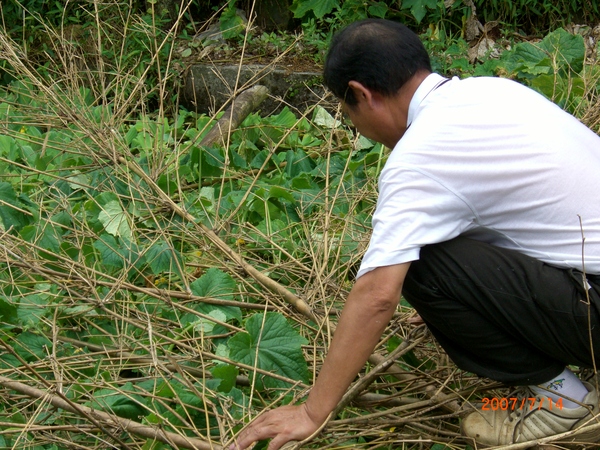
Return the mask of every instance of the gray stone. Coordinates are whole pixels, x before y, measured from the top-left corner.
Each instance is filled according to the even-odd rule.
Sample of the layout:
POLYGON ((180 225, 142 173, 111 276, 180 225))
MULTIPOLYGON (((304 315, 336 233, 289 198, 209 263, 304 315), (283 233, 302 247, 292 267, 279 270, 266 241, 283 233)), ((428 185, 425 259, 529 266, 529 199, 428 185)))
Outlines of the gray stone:
MULTIPOLYGON (((286 104, 301 114, 309 107, 317 103, 323 97, 325 90, 322 85, 322 77, 320 72, 295 72, 271 65, 243 65, 239 77, 238 90, 258 84, 266 86, 269 90, 269 97, 261 104, 261 115, 265 116, 281 111, 286 104)), ((232 65, 196 64, 189 68, 184 78, 183 95, 183 104, 189 109, 202 113, 213 114, 229 101, 232 96, 238 75, 239 65, 232 65)))

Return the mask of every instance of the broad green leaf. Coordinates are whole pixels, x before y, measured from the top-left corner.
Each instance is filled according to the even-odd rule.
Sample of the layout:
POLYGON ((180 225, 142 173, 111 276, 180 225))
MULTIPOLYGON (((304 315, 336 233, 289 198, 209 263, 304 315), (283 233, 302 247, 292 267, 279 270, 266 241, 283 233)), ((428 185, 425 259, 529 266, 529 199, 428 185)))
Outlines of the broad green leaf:
POLYGON ((230 154, 230 160, 232 164, 233 167, 240 169, 247 169, 248 165, 246 161, 239 153, 234 150, 230 148, 229 152, 230 154))
POLYGON ((162 379, 150 378, 150 379, 136 383, 136 388, 139 390, 145 391, 152 394, 157 397, 164 398, 174 398, 177 391, 183 391, 187 389, 185 386, 181 386, 181 384, 175 380, 171 380, 168 382, 162 379))
POLYGON ((25 144, 21 141, 17 142, 19 148, 21 151, 22 158, 32 167, 36 167, 36 162, 39 156, 39 154, 29 145, 25 144))
POLYGON ((206 211, 211 212, 214 210, 215 196, 215 191, 213 187, 205 186, 200 189, 198 193, 198 197, 206 211))
POLYGON ((361 135, 358 136, 360 137, 356 140, 355 149, 360 151, 361 150, 368 149, 374 147, 374 142, 367 138, 361 135))
MULTIPOLYGON (((210 297, 231 300, 237 292, 237 285, 231 276, 216 268, 210 268, 199 278, 190 284, 190 289, 194 295, 205 297, 210 297)), ((241 312, 240 308, 228 306, 219 306, 203 303, 194 306, 195 310, 204 314, 209 314, 214 310, 222 311, 226 315, 227 319, 236 319, 241 321, 241 312)))
POLYGON ((163 174, 158 178, 157 183, 158 187, 169 196, 172 196, 176 194, 178 189, 178 184, 176 178, 171 174, 163 174))
POLYGON ((15 140, 11 137, 6 135, 0 135, 0 156, 8 156, 15 150, 16 146, 15 140))
POLYGON ((287 106, 278 114, 270 117, 265 120, 268 123, 272 125, 277 126, 284 128, 289 128, 293 127, 296 123, 297 119, 294 113, 287 106))
MULTIPOLYGON (((273 312, 264 314, 255 314, 247 320, 245 326, 247 333, 238 333, 230 338, 228 342, 230 358, 235 361, 260 368, 299 381, 308 382, 309 376, 308 368, 302 352, 301 346, 307 343, 306 339, 299 335, 289 324, 283 315, 273 312)), ((272 378, 264 377, 264 387, 284 387, 288 384, 272 378)))
POLYGON ((240 204, 245 196, 245 191, 232 191, 223 197, 220 203, 220 212, 224 214, 231 211, 235 210, 240 204))
POLYGON ((267 150, 263 150, 257 154, 256 155, 252 160, 250 163, 250 167, 256 169, 257 169, 261 168, 267 159, 269 153, 267 150))
POLYGON ((534 44, 527 42, 518 44, 511 50, 503 54, 501 59, 504 64, 500 65, 510 74, 516 74, 522 78, 531 78, 538 75, 560 73, 577 72, 581 71, 585 53, 585 46, 581 35, 572 35, 562 29, 558 29, 545 37, 541 42, 534 44))
POLYGON ((569 67, 573 72, 580 72, 582 68, 586 50, 582 35, 576 34, 571 34, 561 28, 559 28, 546 36, 539 45, 541 49, 549 54, 556 65, 563 68, 569 67))
POLYGON ((180 270, 182 266, 182 259, 180 253, 174 249, 167 243, 163 241, 157 241, 146 252, 146 259, 154 275, 164 272, 169 272, 176 273, 181 275, 180 270))
POLYGON ((220 380, 220 382, 217 389, 221 392, 227 393, 230 392, 236 383, 236 377, 238 376, 239 372, 238 368, 232 365, 224 364, 220 364, 213 368, 211 372, 214 378, 220 380))
POLYGON ((449 450, 453 448, 449 446, 447 446, 444 444, 436 443, 429 449, 432 450, 449 450))
POLYGON ((21 230, 20 235, 26 241, 56 254, 60 252, 60 243, 53 228, 49 225, 45 226, 35 225, 28 225, 21 230))
POLYGON ((49 312, 48 305, 49 307, 49 295, 42 293, 29 295, 24 297, 20 300, 17 312, 20 324, 26 326, 35 326, 39 324, 44 316, 49 312))
POLYGON ((295 203, 295 199, 291 193, 289 191, 282 187, 278 186, 271 186, 269 190, 268 197, 269 198, 283 199, 291 203, 295 203))
POLYGON ((318 125, 327 129, 332 129, 337 128, 341 126, 341 122, 336 119, 324 108, 320 106, 316 106, 313 122, 318 125))
POLYGON ((431 9, 435 9, 437 6, 437 0, 402 0, 402 9, 410 9, 411 13, 417 22, 420 23, 425 16, 427 12, 427 8, 431 9))
POLYGON ((245 24, 243 20, 237 13, 237 9, 232 5, 221 14, 220 21, 220 30, 222 31, 224 39, 233 39, 242 34, 245 29, 245 24))
MULTIPOLYGON (((215 327, 216 323, 208 318, 200 317, 192 313, 185 313, 180 320, 181 325, 185 327, 192 326, 198 334, 202 333, 203 334, 210 335, 215 327)), ((206 315, 222 322, 226 322, 228 318, 224 312, 213 305, 213 309, 206 315)))
POLYGON ((378 3, 374 3, 368 7, 368 12, 371 17, 385 18, 387 14, 388 10, 388 6, 383 2, 376 2, 378 3))
POLYGON ((310 190, 317 195, 321 190, 318 184, 314 180, 312 176, 308 173, 303 173, 291 179, 291 186, 293 189, 306 190, 310 190))
POLYGON ((236 289, 236 283, 230 275, 216 268, 210 268, 199 278, 190 284, 190 288, 194 294, 198 296, 222 298, 227 299, 232 299, 236 289))
POLYGON ((98 219, 105 228, 106 232, 114 236, 122 237, 128 240, 132 240, 132 231, 129 217, 123 210, 119 201, 117 200, 112 200, 100 206, 102 210, 101 210, 98 216, 98 219))
POLYGON ((55 223, 55 231, 59 234, 63 234, 68 231, 66 229, 72 226, 72 216, 66 211, 61 211, 51 217, 51 221, 55 223))
POLYGON ((107 412, 116 414, 117 416, 133 420, 139 421, 140 416, 144 416, 149 412, 145 406, 144 398, 139 395, 130 393, 134 390, 131 382, 126 382, 120 390, 113 389, 109 388, 96 390, 93 394, 93 399, 85 404, 87 406, 107 412))
POLYGON ((0 317, 1 321, 9 324, 13 325, 17 323, 17 310, 18 312, 17 305, 8 297, 0 296, 0 317))
MULTIPOLYGON (((202 150, 203 155, 205 158, 206 163, 215 168, 222 169, 225 163, 225 158, 222 150, 218 148, 210 147, 203 147, 202 150)), ((220 171, 216 172, 220 174, 220 171)))
POLYGON ((285 156, 287 164, 286 165, 285 172, 289 178, 294 178, 294 177, 303 173, 309 173, 313 170, 314 166, 313 160, 309 158, 305 151, 301 149, 294 150, 290 150, 286 152, 285 156))
POLYGON ((52 352, 52 344, 50 340, 44 336, 32 333, 32 332, 27 331, 20 334, 15 341, 14 349, 25 361, 29 362, 47 357, 52 352))
POLYGON ((33 221, 33 217, 23 212, 23 210, 27 211, 31 210, 29 202, 24 203, 24 196, 17 196, 11 184, 4 182, 0 182, 0 198, 3 202, 0 202, 0 228, 6 231, 12 228, 17 231, 21 230, 26 225, 33 221))
POLYGON ((535 89, 563 108, 572 112, 573 107, 578 107, 581 103, 581 99, 584 97, 586 88, 584 80, 581 77, 573 75, 568 77, 564 77, 551 75, 541 75, 531 80, 531 87, 535 89))
POLYGON ((104 234, 98 240, 94 242, 93 247, 100 251, 101 260, 104 265, 113 268, 119 269, 123 268, 126 260, 123 254, 119 251, 120 245, 117 240, 117 239, 112 236, 104 234))
POLYGON ((317 19, 322 19, 326 14, 330 14, 335 8, 339 8, 339 0, 295 0, 291 8, 295 18, 303 18, 311 10, 317 19))
MULTIPOLYGON (((193 325, 196 331, 204 333, 211 334, 217 323, 207 318, 202 318, 193 325)), ((221 322, 226 322, 228 318, 222 310, 216 308, 208 313, 208 316, 213 318, 221 322)))

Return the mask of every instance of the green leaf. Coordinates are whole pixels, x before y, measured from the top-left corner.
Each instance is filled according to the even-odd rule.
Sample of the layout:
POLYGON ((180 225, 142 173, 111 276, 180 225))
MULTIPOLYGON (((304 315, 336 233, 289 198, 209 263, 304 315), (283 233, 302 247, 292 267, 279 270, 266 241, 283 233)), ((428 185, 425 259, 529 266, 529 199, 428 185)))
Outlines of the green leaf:
POLYGON ((52 350, 52 344, 50 340, 44 336, 32 333, 32 332, 27 331, 20 334, 15 341, 14 349, 25 361, 30 362, 38 359, 42 359, 48 356, 52 350))
POLYGON ((502 55, 503 67, 511 74, 516 74, 522 78, 533 78, 538 75, 559 73, 566 74, 570 72, 579 72, 582 68, 585 55, 585 46, 581 35, 572 35, 562 29, 558 29, 545 37, 541 42, 534 44, 527 42, 521 43, 502 55))
POLYGON ((388 6, 383 2, 377 2, 368 7, 368 12, 371 17, 384 18, 387 14, 388 10, 388 6))
MULTIPOLYGON (((307 343, 306 339, 299 335, 289 324, 283 315, 273 312, 263 314, 256 314, 247 319, 245 327, 248 333, 238 333, 230 338, 228 342, 230 358, 235 361, 260 368, 296 380, 308 382, 309 376, 308 368, 302 352, 301 346, 307 343)), ((265 376, 263 381, 265 387, 287 387, 286 383, 265 376)))
POLYGON ((239 370, 235 366, 226 364, 228 365, 218 365, 211 371, 213 378, 222 380, 221 381, 217 388, 220 392, 229 393, 236 383, 236 378, 239 374, 239 370))
POLYGON ((317 19, 322 19, 326 14, 330 14, 335 8, 339 8, 339 0, 295 0, 290 9, 294 14, 294 18, 303 18, 311 10, 317 19))
POLYGON ((4 135, 0 135, 0 156, 9 156, 16 148, 16 143, 14 139, 12 137, 4 135))
POLYGON ((285 169, 285 173, 287 174, 288 178, 292 178, 303 173, 308 173, 312 171, 314 167, 313 160, 301 149, 294 150, 296 151, 290 150, 286 152, 286 160, 287 164, 285 169))
MULTIPOLYGON (((182 326, 186 327, 192 325, 195 331, 208 335, 210 335, 215 327, 216 322, 203 317, 199 317, 195 314, 191 313, 186 313, 181 317, 180 322, 182 326)), ((214 308, 206 315, 224 323, 228 318, 226 314, 217 307, 212 306, 214 308)))
POLYGON ((17 305, 15 305, 9 297, 0 296, 0 317, 2 321, 11 324, 17 324, 17 305))
POLYGON ((21 230, 26 225, 32 221, 32 217, 21 211, 25 210, 26 211, 31 209, 28 204, 23 203, 21 196, 18 198, 11 184, 4 182, 0 182, 0 198, 2 201, 0 204, 0 229, 7 230, 12 227, 17 231, 21 230))
POLYGON ((157 241, 146 252, 146 259, 148 262, 153 273, 156 275, 163 272, 171 272, 181 274, 179 269, 182 267, 182 259, 180 253, 174 249, 166 242, 162 241, 157 241))
POLYGON ((581 71, 585 55, 585 46, 582 35, 574 35, 569 33, 563 29, 559 28, 546 36, 539 45, 539 48, 551 55, 553 60, 557 67, 564 68, 569 67, 572 71, 577 72, 581 71))
POLYGON ((45 226, 42 223, 37 225, 29 225, 23 228, 20 233, 21 237, 26 241, 47 250, 51 253, 44 252, 40 252, 42 256, 48 259, 56 260, 56 257, 50 254, 59 254, 60 250, 60 243, 56 236, 57 236, 53 227, 49 225, 45 226))
POLYGON ((268 123, 272 125, 284 128, 292 128, 297 123, 297 119, 294 113, 287 106, 278 114, 270 117, 265 120, 268 123))
POLYGON ((26 326, 35 326, 39 324, 44 316, 49 312, 48 306, 49 304, 49 295, 41 293, 39 294, 33 294, 23 297, 20 301, 17 313, 20 324, 26 326))
POLYGON ((132 240, 132 231, 129 217, 123 210, 119 201, 117 200, 112 200, 100 206, 102 210, 101 210, 98 216, 98 220, 102 223, 106 232, 114 236, 122 237, 128 240, 132 240))
POLYGON ((117 239, 110 235, 104 234, 98 240, 94 242, 93 247, 100 251, 100 259, 105 266, 117 269, 123 268, 126 260, 123 254, 119 251, 120 245, 117 240, 117 239))
POLYGON ((269 198, 283 199, 291 203, 295 203, 295 199, 291 193, 289 191, 282 187, 278 186, 271 186, 269 190, 268 197, 269 198))
POLYGON ((206 271, 206 273, 196 280, 190 285, 190 288, 195 295, 199 296, 232 299, 236 287, 236 283, 230 275, 216 268, 211 268, 206 271))
POLYGON ((237 10, 233 4, 233 2, 230 2, 230 6, 222 13, 219 20, 220 24, 220 29, 225 39, 232 39, 242 34, 245 29, 245 24, 242 18, 237 14, 237 10))
MULTIPOLYGON (((210 268, 199 278, 189 285, 193 294, 199 296, 231 300, 237 290, 237 285, 231 276, 216 268, 210 268)), ((210 314, 211 311, 216 310, 222 311, 226 315, 227 319, 236 319, 241 321, 241 312, 240 308, 227 306, 221 306, 202 303, 195 306, 194 309, 204 314, 210 314)))
POLYGON ((341 126, 341 122, 336 119, 324 108, 318 105, 315 110, 313 122, 318 125, 327 129, 332 129, 337 128, 341 126))
POLYGON ((402 9, 410 9, 411 13, 417 22, 420 23, 425 16, 427 12, 427 8, 431 9, 435 9, 437 6, 437 0, 402 0, 402 9))
POLYGON ((129 393, 134 390, 131 382, 128 382, 123 385, 121 390, 112 389, 110 388, 97 390, 93 394, 93 399, 85 405, 96 409, 115 414, 120 417, 138 421, 140 416, 144 416, 149 412, 144 405, 144 398, 139 395, 129 393))

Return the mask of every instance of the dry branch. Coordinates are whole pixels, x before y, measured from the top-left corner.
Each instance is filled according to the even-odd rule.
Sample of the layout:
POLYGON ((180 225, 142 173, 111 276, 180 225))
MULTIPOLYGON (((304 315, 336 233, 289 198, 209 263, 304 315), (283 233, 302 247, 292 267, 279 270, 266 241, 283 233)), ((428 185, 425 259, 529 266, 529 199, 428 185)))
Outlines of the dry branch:
MULTIPOLYGON (((205 236, 222 252, 245 272, 270 291, 283 297, 285 301, 294 306, 296 310, 309 319, 317 322, 317 319, 309 305, 302 299, 277 282, 266 275, 244 260, 242 256, 225 243, 218 235, 177 204, 168 194, 164 192, 148 174, 135 162, 119 156, 117 162, 124 165, 130 170, 143 179, 163 203, 167 207, 180 217, 196 226, 201 233, 205 236)), ((208 135, 202 140, 201 145, 208 145, 222 139, 231 131, 231 126, 238 124, 258 105, 266 96, 266 88, 259 85, 240 94, 241 101, 234 101, 231 107, 221 119, 226 118, 224 122, 219 121, 209 134, 216 129, 215 134, 208 139, 208 135), (241 96, 248 92, 246 97, 241 96)))
POLYGON ((221 118, 204 137, 200 142, 200 146, 210 146, 216 143, 226 146, 227 136, 240 125, 242 121, 264 101, 268 94, 268 89, 264 86, 260 85, 256 85, 244 91, 237 97, 233 100, 231 105, 225 112, 221 118))
POLYGON ((376 366, 367 374, 353 385, 346 393, 337 406, 333 416, 334 417, 346 406, 351 402, 375 380, 375 378, 379 376, 394 364, 395 360, 415 347, 425 339, 426 335, 421 328, 420 331, 419 336, 414 339, 407 339, 385 358, 381 363, 376 366))
POLYGON ((182 448, 196 450, 222 450, 221 446, 195 438, 188 437, 141 424, 137 422, 119 417, 81 405, 74 406, 62 398, 47 391, 38 389, 2 376, 0 376, 0 385, 33 398, 42 399, 56 407, 85 417, 89 416, 106 426, 123 430, 144 438, 157 440, 177 448, 182 448))

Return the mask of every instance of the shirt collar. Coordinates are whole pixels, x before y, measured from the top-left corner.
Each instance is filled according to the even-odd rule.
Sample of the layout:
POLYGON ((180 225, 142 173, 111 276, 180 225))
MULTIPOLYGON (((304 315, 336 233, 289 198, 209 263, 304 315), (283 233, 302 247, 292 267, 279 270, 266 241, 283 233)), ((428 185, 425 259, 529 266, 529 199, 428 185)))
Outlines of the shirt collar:
POLYGON ((420 105, 425 98, 443 82, 447 79, 436 73, 431 73, 423 80, 413 95, 409 105, 407 121, 407 128, 410 126, 418 111, 420 105))

